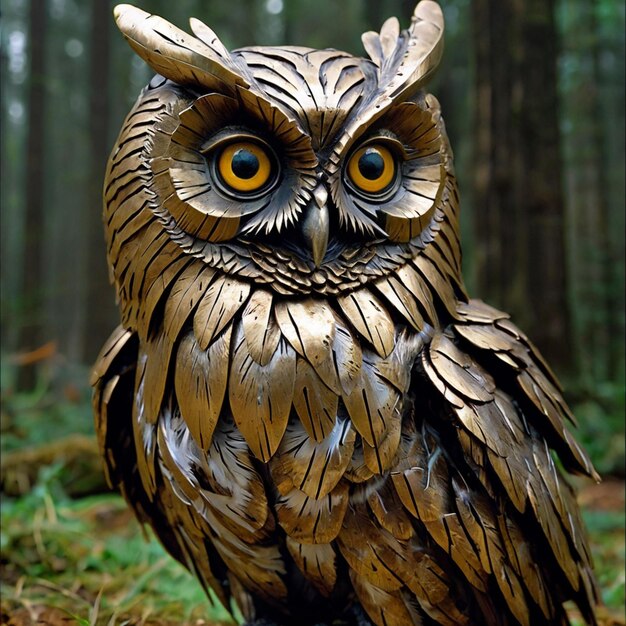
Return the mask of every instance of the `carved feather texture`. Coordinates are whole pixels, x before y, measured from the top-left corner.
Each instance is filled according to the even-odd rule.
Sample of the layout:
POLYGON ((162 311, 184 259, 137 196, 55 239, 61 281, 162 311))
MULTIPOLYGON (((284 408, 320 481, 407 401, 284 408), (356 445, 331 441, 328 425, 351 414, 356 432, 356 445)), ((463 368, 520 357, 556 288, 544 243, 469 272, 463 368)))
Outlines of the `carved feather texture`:
POLYGON ((247 348, 252 358, 261 365, 266 365, 276 351, 281 335, 272 314, 272 294, 263 290, 257 290, 252 293, 242 315, 242 322, 247 348))
POLYGON ((143 523, 151 524, 165 548, 226 606, 234 602, 246 619, 293 626, 310 626, 338 621, 376 626, 447 625, 537 626, 569 623, 563 604, 572 599, 592 626, 597 595, 584 528, 566 472, 597 476, 567 427, 574 422, 553 372, 527 337, 503 313, 468 297, 462 280, 458 192, 439 102, 421 89, 441 57, 443 22, 438 4, 422 0, 407 31, 393 18, 362 38, 369 61, 335 50, 257 47, 228 52, 211 28, 192 18, 192 36, 157 17, 123 4, 116 11, 118 25, 134 50, 160 75, 151 80, 125 121, 106 169, 104 218, 110 274, 118 296, 122 323, 102 349, 92 375, 96 429, 108 481, 122 492, 143 523), (249 140, 270 156, 269 183, 250 193, 230 189, 219 164, 224 146, 249 140), (380 194, 359 193, 347 165, 364 141, 391 146, 398 179, 380 194), (314 209, 329 217, 314 223, 329 232, 311 234, 305 227, 314 209), (326 246, 321 256, 307 247, 312 237, 326 246))
POLYGON ((117 6, 114 12, 117 24, 131 46, 155 71, 179 84, 201 84, 207 88, 236 84, 248 85, 245 79, 236 71, 230 57, 223 57, 223 45, 211 46, 205 41, 191 37, 165 20, 155 15, 151 15, 133 6, 121 4, 117 6))
POLYGON ((313 499, 323 498, 334 488, 345 473, 346 469, 352 458, 356 436, 356 432, 350 420, 344 418, 337 421, 328 436, 320 442, 316 442, 308 433, 303 422, 296 420, 289 424, 280 446, 270 463, 270 470, 279 492, 287 492, 294 486, 313 499))
POLYGON ((242 328, 238 326, 238 331, 233 339, 232 360, 229 376, 229 397, 231 410, 236 423, 254 454, 263 461, 268 461, 274 454, 283 437, 287 424, 292 403, 296 371, 296 354, 286 341, 282 338, 275 353, 266 365, 259 365, 248 353, 242 328))
POLYGON ((275 507, 279 523, 288 535, 298 542, 308 544, 328 544, 336 538, 340 531, 349 502, 349 483, 345 481, 340 483, 323 498, 313 498, 294 488, 279 496, 275 507))
POLYGON ((381 302, 368 289, 362 289, 353 292, 348 295, 338 298, 338 302, 351 324, 365 340, 369 342, 380 356, 384 358, 391 353, 394 343, 394 327, 391 319, 381 302))
POLYGON ((299 543, 287 535, 286 545, 294 561, 299 569, 324 597, 331 596, 337 580, 337 571, 336 567, 337 555, 332 544, 307 544, 299 543))
POLYGON ((181 413, 192 435, 199 446, 206 451, 211 443, 213 432, 219 420, 226 391, 232 325, 207 350, 202 348, 191 333, 182 339, 177 350, 174 381, 176 396, 181 413))

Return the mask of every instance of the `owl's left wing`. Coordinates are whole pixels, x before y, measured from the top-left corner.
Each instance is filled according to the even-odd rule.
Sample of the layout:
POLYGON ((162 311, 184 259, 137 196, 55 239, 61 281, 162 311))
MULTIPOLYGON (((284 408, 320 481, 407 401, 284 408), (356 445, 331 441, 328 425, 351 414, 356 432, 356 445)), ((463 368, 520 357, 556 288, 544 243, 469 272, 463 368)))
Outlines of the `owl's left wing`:
MULTIPOLYGON (((570 624, 561 603, 574 599, 590 625, 596 622, 592 611, 598 596, 591 571, 591 558, 573 491, 563 477, 553 450, 567 471, 595 476, 592 466, 564 425, 570 414, 550 370, 527 338, 501 313, 476 300, 459 306, 457 323, 436 334, 417 360, 412 382, 413 415, 404 415, 402 448, 391 476, 395 493, 411 519, 415 534, 444 573, 439 576, 438 594, 449 599, 430 610, 418 594, 422 606, 439 624, 460 623, 446 607, 460 609, 468 623, 513 624, 570 624)), ((384 517, 376 514, 382 527, 374 542, 376 554, 383 554, 390 533, 407 554, 405 540, 383 523, 384 517)), ((380 510, 393 510, 395 503, 385 490, 380 490, 380 510)))

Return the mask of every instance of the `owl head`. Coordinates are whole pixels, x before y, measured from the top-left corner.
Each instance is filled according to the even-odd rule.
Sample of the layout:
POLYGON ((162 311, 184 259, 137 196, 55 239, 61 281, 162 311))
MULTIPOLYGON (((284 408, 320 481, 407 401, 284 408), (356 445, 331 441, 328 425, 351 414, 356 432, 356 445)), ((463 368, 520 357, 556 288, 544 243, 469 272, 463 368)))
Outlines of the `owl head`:
POLYGON ((157 72, 125 122, 108 167, 105 189, 105 216, 110 263, 125 317, 128 321, 138 284, 128 285, 130 275, 141 282, 138 255, 148 247, 164 261, 192 256, 223 273, 267 285, 271 292, 282 294, 342 294, 396 270, 428 245, 445 227, 451 265, 458 265, 457 201, 450 152, 437 100, 421 89, 440 61, 444 18, 437 3, 425 0, 418 4, 409 29, 401 31, 396 17, 386 21, 380 33, 367 32, 362 37, 368 59, 333 50, 317 50, 300 47, 250 47, 229 52, 209 27, 191 18, 192 37, 161 18, 125 4, 115 8, 116 23, 133 49, 157 72), (133 235, 141 228, 150 231, 141 240, 133 235))

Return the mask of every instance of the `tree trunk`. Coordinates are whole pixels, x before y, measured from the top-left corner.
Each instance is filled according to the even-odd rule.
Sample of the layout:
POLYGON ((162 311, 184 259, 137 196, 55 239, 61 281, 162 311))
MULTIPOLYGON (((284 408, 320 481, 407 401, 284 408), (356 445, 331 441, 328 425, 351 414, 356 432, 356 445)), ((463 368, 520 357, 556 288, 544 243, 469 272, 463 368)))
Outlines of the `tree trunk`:
POLYGON ((571 225, 569 243, 575 254, 571 255, 577 338, 577 353, 585 383, 592 389, 599 380, 623 381, 623 266, 623 136, 623 83, 604 76, 602 57, 613 54, 615 59, 623 57, 623 39, 621 46, 607 38, 599 18, 602 14, 599 1, 569 5, 565 14, 567 41, 565 63, 578 69, 569 75, 563 105, 567 112, 568 126, 576 131, 565 134, 568 170, 568 202, 571 225), (622 97, 615 98, 620 88, 622 97), (616 164, 619 174, 615 176, 616 164))
POLYGON ((89 129, 90 163, 88 195, 88 204, 86 208, 86 234, 88 241, 86 282, 87 286, 87 314, 86 335, 83 342, 85 360, 90 363, 94 361, 103 343, 110 333, 117 318, 114 303, 113 291, 109 283, 102 220, 102 186, 108 153, 110 149, 108 133, 109 107, 109 82, 111 13, 109 3, 102 0, 92 0, 91 21, 91 50, 89 76, 89 129))
MULTIPOLYGON (((0 127, 5 130, 0 135, 0 180, 4 181, 0 189, 0 203, 3 209, 0 219, 1 226, 0 231, 1 240, 0 249, 0 279, 5 293, 1 303, 2 309, 1 313, 5 323, 10 313, 10 308, 7 304, 7 300, 15 295, 9 284, 13 275, 13 269, 8 266, 11 258, 8 248, 10 240, 7 236, 7 230, 14 221, 10 219, 9 206, 9 178, 12 168, 9 157, 9 143, 7 139, 7 130, 9 126, 9 100, 8 96, 9 68, 8 55, 5 46, 0 47, 0 73, 5 79, 4 89, 0 93, 0 127)), ((13 341, 15 337, 15 330, 11 324, 4 323, 0 328, 0 342, 5 350, 14 348, 13 341)))
POLYGON ((554 0, 530 0, 522 5, 514 0, 477 0, 472 4, 475 59, 475 170, 474 187, 475 275, 478 295, 495 306, 510 312, 518 324, 523 327, 561 372, 570 365, 570 325, 566 294, 564 234, 564 204, 561 186, 561 168, 557 111, 556 36, 554 21, 554 0))
POLYGON ((557 63, 558 43, 555 21, 555 0, 527 0, 524 5, 522 34, 523 52, 521 70, 522 88, 520 125, 523 166, 519 200, 527 220, 528 239, 527 274, 528 278, 527 305, 532 314, 532 321, 529 332, 551 362, 562 371, 572 367, 571 326, 567 293, 566 253, 565 248, 565 207, 563 187, 559 124, 557 63))
MULTIPOLYGON (((42 276, 42 256, 44 213, 44 169, 45 165, 44 152, 44 109, 46 100, 45 85, 45 45, 47 25, 46 4, 39 0, 31 0, 29 11, 29 26, 28 35, 29 57, 28 118, 25 203, 24 240, 22 270, 22 282, 21 297, 23 314, 20 326, 18 348, 22 352, 29 352, 40 346, 44 341, 41 316, 42 276)), ((32 389, 36 383, 37 363, 32 362, 21 367, 17 381, 18 388, 22 390, 32 389)))
POLYGON ((478 0, 472 5, 475 55, 475 173, 473 195, 474 205, 475 257, 476 284, 480 296, 496 306, 511 310, 522 324, 529 321, 524 319, 525 263, 524 231, 522 227, 516 187, 520 169, 519 122, 519 48, 518 17, 510 1, 478 0))
POLYGON ((601 273, 603 286, 601 297, 602 320, 601 325, 604 330, 601 336, 601 376, 606 379, 620 381, 619 370, 621 356, 623 352, 623 334, 620 321, 622 308, 620 304, 618 269, 621 262, 613 244, 611 235, 610 192, 609 168, 607 164, 612 158, 607 144, 606 123, 601 91, 603 83, 601 56, 602 35, 599 28, 598 15, 600 4, 598 0, 592 0, 588 25, 592 35, 592 47, 591 51, 592 73, 591 107, 589 112, 592 123, 591 134, 591 145, 597 149, 593 163, 596 171, 597 185, 597 202, 596 206, 598 246, 600 254, 601 273))

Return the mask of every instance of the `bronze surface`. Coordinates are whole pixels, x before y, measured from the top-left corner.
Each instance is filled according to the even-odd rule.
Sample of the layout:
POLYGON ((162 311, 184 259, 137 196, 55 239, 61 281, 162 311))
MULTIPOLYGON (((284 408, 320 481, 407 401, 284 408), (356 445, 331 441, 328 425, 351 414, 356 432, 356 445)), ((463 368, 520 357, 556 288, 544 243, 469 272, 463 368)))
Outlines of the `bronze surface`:
POLYGON ((375 626, 569 624, 562 603, 573 599, 591 625, 597 595, 585 533, 566 472, 595 476, 592 466, 566 427, 572 419, 554 376, 533 345, 505 314, 467 296, 461 274, 457 188, 449 145, 437 100, 422 89, 442 54, 443 18, 437 3, 422 0, 407 31, 393 18, 363 38, 368 60, 334 50, 255 47, 228 52, 206 25, 191 19, 192 36, 161 19, 124 4, 114 10, 118 26, 134 50, 158 73, 128 114, 105 172, 104 219, 110 270, 123 321, 103 349, 92 375, 97 432, 110 484, 121 490, 141 521, 151 525, 167 549, 225 604, 236 603, 246 618, 303 626, 342 617, 350 624, 353 608, 361 606, 375 626), (255 143, 274 168, 259 188, 237 193, 221 178, 216 164, 222 149, 234 142, 255 143), (345 164, 362 146, 382 146, 395 158, 395 177, 378 193, 364 193, 351 181, 345 164))

